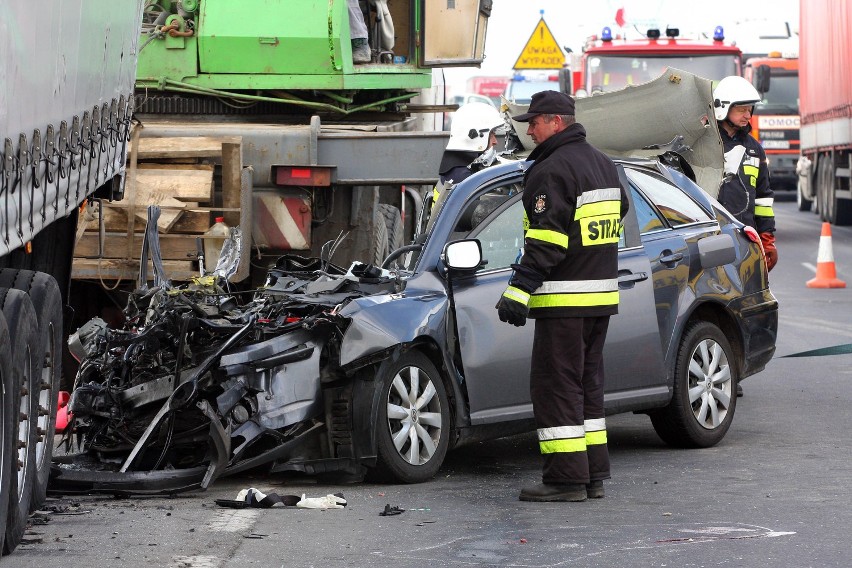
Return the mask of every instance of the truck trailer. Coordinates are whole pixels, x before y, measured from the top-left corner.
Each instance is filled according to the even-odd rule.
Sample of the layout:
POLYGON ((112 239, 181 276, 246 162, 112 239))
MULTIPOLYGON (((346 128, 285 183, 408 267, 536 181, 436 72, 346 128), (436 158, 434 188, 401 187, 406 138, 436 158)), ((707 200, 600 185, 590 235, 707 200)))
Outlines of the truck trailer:
POLYGON ((117 2, 105 0, 69 0, 59 3, 42 0, 10 0, 0 12, 0 234, 0 366, 2 406, 0 461, 0 541, 4 555, 12 552, 21 541, 29 514, 43 503, 51 466, 57 397, 62 373, 61 356, 72 266, 73 248, 79 208, 88 198, 120 199, 124 185, 125 161, 131 121, 138 35, 142 11, 142 0, 117 2))
POLYGON ((852 6, 842 0, 803 0, 800 4, 800 48, 799 55, 800 75, 801 155, 798 164, 798 201, 800 210, 814 209, 824 221, 839 225, 852 224, 852 188, 850 184, 850 171, 852 167, 852 6))

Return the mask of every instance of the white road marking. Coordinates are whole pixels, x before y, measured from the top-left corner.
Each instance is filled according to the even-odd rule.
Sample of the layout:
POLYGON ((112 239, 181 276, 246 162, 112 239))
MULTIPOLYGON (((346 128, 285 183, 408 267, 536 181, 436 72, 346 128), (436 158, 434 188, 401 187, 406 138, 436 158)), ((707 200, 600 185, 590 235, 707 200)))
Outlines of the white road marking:
POLYGON ((174 568, 218 568, 221 564, 220 559, 215 556, 205 556, 198 555, 194 556, 177 556, 172 558, 171 566, 174 568))
POLYGON ((816 273, 816 266, 810 263, 803 262, 802 265, 803 266, 812 272, 816 273))
POLYGON ((250 530, 259 515, 260 511, 256 509, 236 510, 223 509, 218 511, 215 516, 209 523, 209 527, 211 531, 222 532, 241 532, 250 530))

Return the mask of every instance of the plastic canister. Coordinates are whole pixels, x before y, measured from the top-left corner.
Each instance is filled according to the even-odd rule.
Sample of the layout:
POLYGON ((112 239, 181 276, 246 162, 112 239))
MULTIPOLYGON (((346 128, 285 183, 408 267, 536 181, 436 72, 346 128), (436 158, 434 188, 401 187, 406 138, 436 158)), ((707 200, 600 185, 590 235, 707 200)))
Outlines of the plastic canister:
POLYGON ((205 271, 208 275, 213 272, 217 265, 223 244, 229 235, 229 228, 224 221, 224 217, 216 217, 214 225, 209 228, 204 234, 204 259, 205 271))

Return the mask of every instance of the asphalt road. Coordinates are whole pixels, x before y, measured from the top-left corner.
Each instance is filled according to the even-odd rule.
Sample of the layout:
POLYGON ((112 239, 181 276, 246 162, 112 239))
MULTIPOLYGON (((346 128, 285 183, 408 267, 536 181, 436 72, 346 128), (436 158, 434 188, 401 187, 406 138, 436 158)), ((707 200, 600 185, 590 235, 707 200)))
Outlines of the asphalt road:
MULTIPOLYGON (((526 503, 516 500, 520 487, 540 480, 538 447, 532 434, 482 443, 452 452, 435 480, 416 486, 363 484, 326 485, 305 477, 240 478, 220 480, 209 491, 167 499, 62 498, 46 503, 60 512, 35 518, 24 545, 2 561, 3 568, 51 566, 161 566, 204 567, 286 566, 394 566, 542 566, 815 567, 848 566, 852 525, 852 454, 845 440, 852 426, 851 355, 783 357, 808 350, 852 343, 852 290, 818 290, 806 288, 816 262, 821 223, 816 216, 796 211, 795 202, 776 203, 780 265, 771 273, 772 287, 782 306, 777 355, 763 372, 746 380, 732 428, 719 446, 701 450, 674 450, 662 444, 644 415, 623 415, 607 418, 613 477, 606 485, 607 498, 581 503, 526 503), (214 498, 233 498, 239 489, 251 486, 277 493, 316 496, 342 491, 349 502, 344 510, 258 509, 227 510, 214 505, 214 498), (378 516, 387 504, 407 509, 398 516, 378 516)), ((852 285, 852 228, 833 228, 833 250, 840 277, 852 285)))

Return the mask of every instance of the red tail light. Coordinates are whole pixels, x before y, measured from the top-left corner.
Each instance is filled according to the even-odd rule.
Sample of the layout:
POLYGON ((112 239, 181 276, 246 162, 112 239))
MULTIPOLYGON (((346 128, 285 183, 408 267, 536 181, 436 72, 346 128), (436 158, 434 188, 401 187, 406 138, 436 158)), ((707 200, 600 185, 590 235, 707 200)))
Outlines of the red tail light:
POLYGON ((745 235, 753 242, 758 244, 763 252, 763 245, 759 235, 757 231, 753 227, 749 226, 745 226, 742 230, 745 235))
POLYGON ((757 243, 761 243, 759 235, 755 229, 750 226, 745 226, 742 230, 751 241, 757 243))

